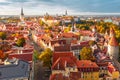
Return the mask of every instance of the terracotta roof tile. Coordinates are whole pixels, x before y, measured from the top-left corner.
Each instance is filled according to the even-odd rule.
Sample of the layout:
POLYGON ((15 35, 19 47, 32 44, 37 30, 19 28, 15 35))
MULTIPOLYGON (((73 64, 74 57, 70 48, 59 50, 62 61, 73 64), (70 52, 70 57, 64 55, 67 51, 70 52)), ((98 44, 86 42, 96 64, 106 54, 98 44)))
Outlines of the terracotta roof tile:
POLYGON ((53 64, 52 69, 55 70, 65 70, 65 67, 75 67, 76 66, 75 59, 74 61, 72 57, 59 57, 59 59, 57 59, 57 61, 53 64))
MULTIPOLYGON (((78 69, 88 69, 86 68, 97 69, 98 71, 99 68, 97 64, 96 63, 89 60, 80 60, 76 62, 77 64, 78 69)), ((86 71, 88 70, 84 70, 82 71, 86 71)))
POLYGON ((73 55, 73 53, 71 52, 54 52, 53 55, 53 63, 60 57, 72 57, 73 55))
POLYGON ((54 45, 56 43, 62 44, 66 44, 66 40, 52 40, 51 43, 51 45, 54 45))
POLYGON ((61 37, 68 38, 74 38, 78 39, 79 37, 79 36, 73 33, 64 33, 58 36, 60 37, 63 38, 61 37))
POLYGON ((31 61, 32 61, 32 57, 33 53, 30 53, 26 54, 8 54, 10 55, 7 57, 12 58, 14 57, 28 62, 31 61))
POLYGON ((116 38, 115 37, 114 35, 113 38, 112 36, 109 42, 109 45, 114 46, 119 46, 119 45, 116 38))
POLYGON ((55 52, 63 52, 70 51, 70 45, 68 44, 65 45, 55 46, 54 49, 55 52))

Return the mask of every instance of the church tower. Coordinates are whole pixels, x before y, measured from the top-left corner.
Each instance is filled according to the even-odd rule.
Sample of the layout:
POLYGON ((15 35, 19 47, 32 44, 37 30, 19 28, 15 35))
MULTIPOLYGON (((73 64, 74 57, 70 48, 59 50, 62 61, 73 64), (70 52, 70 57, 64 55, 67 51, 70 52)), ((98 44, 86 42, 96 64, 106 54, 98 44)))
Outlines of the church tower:
POLYGON ((75 32, 76 30, 76 25, 73 21, 72 23, 71 32, 75 32))
POLYGON ((93 26, 92 28, 92 32, 95 33, 97 32, 97 30, 96 26, 93 26))
POLYGON ((20 20, 23 22, 24 22, 24 17, 23 8, 21 8, 20 20))
POLYGON ((119 56, 119 45, 115 36, 115 33, 112 27, 110 30, 110 38, 108 44, 108 56, 109 54, 110 58, 114 58, 118 60, 119 56))
POLYGON ((65 12, 65 16, 69 15, 68 14, 67 9, 65 12))

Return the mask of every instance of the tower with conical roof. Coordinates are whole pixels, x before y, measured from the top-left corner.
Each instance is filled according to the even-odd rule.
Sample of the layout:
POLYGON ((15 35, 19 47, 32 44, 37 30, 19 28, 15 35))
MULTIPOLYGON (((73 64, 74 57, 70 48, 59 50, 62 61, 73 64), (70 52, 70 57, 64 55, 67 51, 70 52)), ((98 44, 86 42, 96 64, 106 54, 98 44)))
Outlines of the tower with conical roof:
POLYGON ((24 17, 23 8, 21 8, 20 20, 23 21, 24 21, 24 17))
POLYGON ((114 58, 118 60, 119 56, 119 45, 115 36, 115 33, 112 27, 110 30, 110 38, 108 44, 108 56, 109 54, 110 58, 114 58))

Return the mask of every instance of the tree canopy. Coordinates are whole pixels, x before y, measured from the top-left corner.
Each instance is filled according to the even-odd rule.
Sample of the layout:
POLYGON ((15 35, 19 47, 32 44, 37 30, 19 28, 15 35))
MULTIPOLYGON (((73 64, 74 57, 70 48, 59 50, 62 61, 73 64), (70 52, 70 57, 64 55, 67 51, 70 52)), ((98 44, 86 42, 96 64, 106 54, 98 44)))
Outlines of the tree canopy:
POLYGON ((0 32, 0 37, 2 40, 6 39, 6 35, 7 36, 5 32, 0 32))
POLYGON ((23 47, 25 43, 25 38, 21 38, 19 39, 18 39, 16 43, 18 47, 23 47))
POLYGON ((39 55, 38 51, 34 50, 33 59, 35 61, 37 61, 39 59, 39 55))
POLYGON ((92 50, 90 47, 83 47, 81 51, 80 52, 80 59, 83 60, 94 60, 95 59, 93 55, 92 50))
POLYGON ((52 51, 50 48, 45 49, 43 52, 42 51, 39 57, 40 60, 43 61, 43 66, 50 67, 51 67, 51 60, 53 52, 52 51))

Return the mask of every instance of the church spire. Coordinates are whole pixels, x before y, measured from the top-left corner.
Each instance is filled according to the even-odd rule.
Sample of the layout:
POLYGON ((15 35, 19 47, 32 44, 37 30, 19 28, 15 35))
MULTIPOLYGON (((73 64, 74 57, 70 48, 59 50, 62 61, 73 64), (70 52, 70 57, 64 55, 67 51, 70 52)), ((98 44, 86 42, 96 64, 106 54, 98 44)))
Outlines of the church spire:
POLYGON ((21 8, 21 15, 24 15, 23 10, 23 8, 21 8))
POLYGON ((24 17, 23 8, 21 8, 20 20, 23 22, 24 21, 24 17))
POLYGON ((68 14, 67 9, 65 12, 65 16, 69 15, 68 14))

